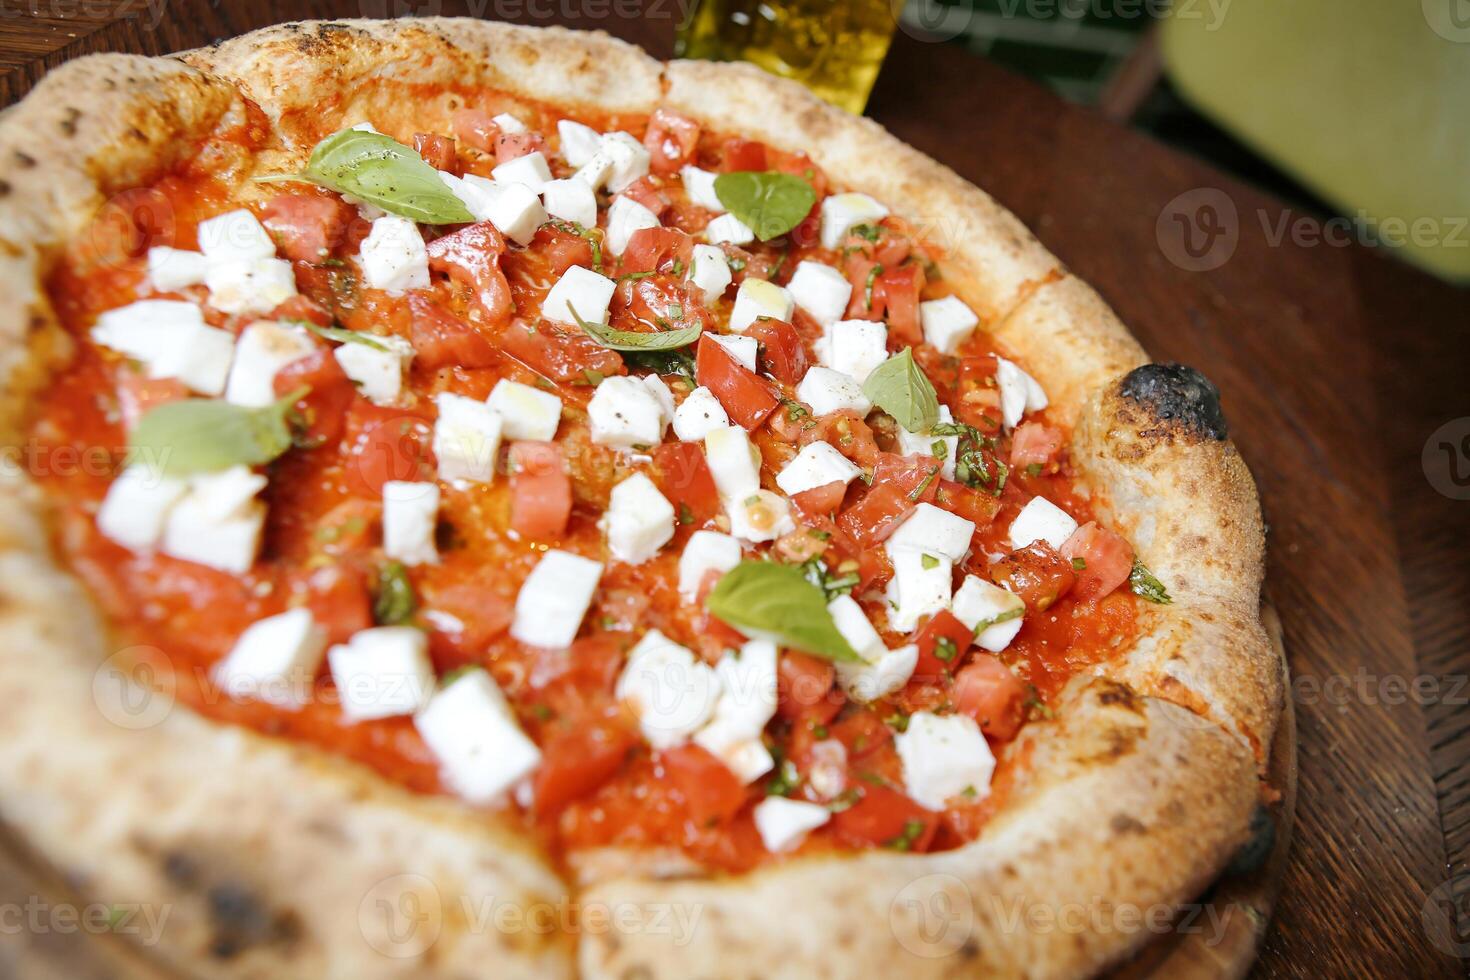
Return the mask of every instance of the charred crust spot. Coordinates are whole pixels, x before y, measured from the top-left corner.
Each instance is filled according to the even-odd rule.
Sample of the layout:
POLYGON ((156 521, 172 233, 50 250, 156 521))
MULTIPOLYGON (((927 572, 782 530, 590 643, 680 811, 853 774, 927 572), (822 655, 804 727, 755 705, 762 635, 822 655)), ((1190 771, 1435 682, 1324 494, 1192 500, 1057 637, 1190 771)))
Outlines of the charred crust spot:
POLYGON ((169 881, 183 888, 192 890, 198 887, 200 876, 198 865, 193 858, 183 852, 170 852, 164 855, 162 869, 165 876, 169 881))
POLYGON ((65 111, 64 116, 58 126, 67 137, 75 136, 78 127, 77 124, 82 115, 81 111, 75 107, 68 107, 65 111))
POLYGON ((210 953, 218 959, 229 959, 250 947, 264 945, 292 945, 301 935, 301 923, 293 911, 274 912, 252 892, 238 885, 224 884, 211 887, 205 896, 214 933, 210 945, 210 953))
POLYGON ((18 166, 29 169, 35 167, 37 162, 35 158, 19 150, 15 150, 13 155, 16 163, 18 166))
POLYGON ((0 180, 0 197, 6 197, 12 192, 12 186, 8 181, 0 180))
POLYGON ((973 960, 978 958, 980 954, 980 947, 978 941, 972 936, 966 939, 958 951, 958 958, 964 961, 973 960))
POLYGON ((1116 683, 1108 683, 1097 695, 1098 706, 1109 707, 1118 707, 1128 711, 1141 714, 1144 709, 1140 698, 1133 690, 1125 685, 1116 683))
POLYGON ((1168 428, 1182 428, 1199 436, 1221 441, 1229 437, 1217 387, 1198 370, 1183 364, 1151 364, 1135 368, 1121 380, 1119 392, 1122 397, 1145 408, 1156 421, 1168 428))
POLYGON ((1143 833, 1146 829, 1143 823, 1128 815, 1119 813, 1113 816, 1110 821, 1109 827, 1115 835, 1120 836, 1143 833))

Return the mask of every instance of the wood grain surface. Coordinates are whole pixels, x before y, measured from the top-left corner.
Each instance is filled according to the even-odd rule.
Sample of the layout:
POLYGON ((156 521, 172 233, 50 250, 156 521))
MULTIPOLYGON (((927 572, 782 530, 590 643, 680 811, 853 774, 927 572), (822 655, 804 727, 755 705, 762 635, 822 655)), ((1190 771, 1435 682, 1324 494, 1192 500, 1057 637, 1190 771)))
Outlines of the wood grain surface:
MULTIPOLYGON (((1470 500, 1470 419, 1470 297, 1367 248, 1323 238, 1321 221, 960 51, 899 31, 868 112, 906 141, 951 166, 1014 210, 1074 271, 1097 287, 1157 360, 1182 360, 1203 369, 1221 387, 1233 434, 1260 487, 1270 528, 1268 594, 1278 613, 1290 662, 1299 752, 1296 822, 1282 890, 1254 972, 1258 977, 1464 976, 1470 950, 1470 746, 1470 500)), ((48 67, 90 51, 168 53, 287 19, 443 13, 601 28, 668 57, 682 1, 592 0, 305 0, 288 4, 254 0, 0 0, 0 106, 22 95, 48 67)))

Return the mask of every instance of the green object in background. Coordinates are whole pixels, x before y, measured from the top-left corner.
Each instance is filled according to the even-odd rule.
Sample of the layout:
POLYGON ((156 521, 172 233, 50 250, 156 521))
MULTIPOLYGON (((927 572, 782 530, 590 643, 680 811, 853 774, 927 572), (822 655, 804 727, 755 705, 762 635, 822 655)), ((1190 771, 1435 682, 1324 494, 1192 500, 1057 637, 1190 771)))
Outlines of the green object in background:
POLYGON ((1218 5, 1177 6, 1162 26, 1161 49, 1173 82, 1190 102, 1338 208, 1347 219, 1325 242, 1366 241, 1396 247, 1405 258, 1451 280, 1470 282, 1470 17, 1470 0, 1224 0, 1218 5))

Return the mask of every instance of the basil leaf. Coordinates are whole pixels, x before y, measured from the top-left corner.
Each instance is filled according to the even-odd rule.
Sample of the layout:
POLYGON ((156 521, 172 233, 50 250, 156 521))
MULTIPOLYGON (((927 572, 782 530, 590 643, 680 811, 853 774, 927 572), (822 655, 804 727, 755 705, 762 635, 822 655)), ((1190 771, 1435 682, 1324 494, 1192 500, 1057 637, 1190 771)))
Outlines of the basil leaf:
POLYGON ((390 561, 379 568, 377 585, 373 600, 373 620, 380 625, 401 625, 411 620, 417 608, 417 597, 404 565, 398 561, 390 561))
POLYGON ((1152 574, 1150 570, 1139 560, 1135 558, 1129 581, 1131 591, 1148 601, 1160 604, 1169 604, 1173 601, 1162 582, 1152 574))
POLYGON ((299 179, 313 183, 377 206, 384 210, 424 224, 456 224, 474 222, 474 217, 438 176, 438 172, 409 147, 379 133, 349 129, 331 135, 316 145, 303 172, 298 175, 274 175, 255 178, 262 181, 299 179))
POLYGON ((370 335, 365 333, 344 328, 330 327, 323 327, 309 321, 301 320, 293 320, 288 322, 299 324, 309 331, 324 338, 342 343, 357 343, 384 352, 388 351, 388 347, 370 335))
POLYGON ((872 371, 863 385, 863 391, 873 403, 895 418, 904 429, 914 433, 926 432, 937 423, 939 406, 936 392, 930 381, 914 361, 911 348, 905 348, 901 353, 892 356, 872 371))
POLYGON ((769 637, 781 644, 833 661, 858 662, 862 660, 839 632, 827 607, 827 601, 822 589, 808 581, 801 567, 747 559, 722 576, 706 598, 706 607, 709 612, 734 627, 769 637))
POLYGON ((794 175, 773 171, 741 171, 718 175, 714 182, 714 190, 721 203, 762 241, 769 241, 790 231, 807 216, 816 201, 816 194, 810 183, 794 175))
POLYGON ((639 332, 616 329, 603 324, 587 321, 568 303, 568 308, 579 326, 593 339, 603 347, 620 351, 662 351, 685 347, 698 340, 703 328, 698 323, 677 330, 658 332, 639 332))
POLYGON ((156 460, 164 475, 179 476, 220 471, 236 465, 254 466, 270 462, 292 446, 292 435, 286 416, 310 388, 302 388, 265 407, 244 407, 220 400, 192 399, 162 404, 144 415, 129 440, 130 453, 136 458, 156 460))

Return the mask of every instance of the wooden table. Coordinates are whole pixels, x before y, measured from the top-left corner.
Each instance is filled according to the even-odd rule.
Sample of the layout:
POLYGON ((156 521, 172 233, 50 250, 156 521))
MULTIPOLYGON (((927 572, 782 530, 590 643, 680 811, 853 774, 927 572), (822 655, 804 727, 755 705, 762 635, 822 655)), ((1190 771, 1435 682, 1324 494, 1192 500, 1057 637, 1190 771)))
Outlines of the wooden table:
MULTIPOLYGON (((872 100, 869 113, 904 139, 953 167, 1011 208, 1076 272, 1097 287, 1157 359, 1184 360, 1204 369, 1220 386, 1235 439, 1258 480, 1270 526, 1269 597, 1279 611, 1294 681, 1300 769, 1297 827, 1283 892, 1257 967, 1257 976, 1463 976, 1447 882, 1460 875, 1460 908, 1470 909, 1470 690, 1465 684, 1470 643, 1470 503, 1453 470, 1470 475, 1470 367, 1470 297, 1363 247, 1322 243, 1320 223, 1138 133, 1123 129, 961 51, 899 33, 872 100), (1196 262, 1181 248, 1179 220, 1209 218, 1199 207, 1212 204, 1239 237, 1229 257, 1225 235, 1196 262), (1459 428, 1435 439, 1420 462, 1432 432, 1459 418, 1459 428)), ((0 106, 16 99, 51 65, 96 50, 167 53, 291 18, 467 12, 458 0, 300 0, 295 3, 161 0, 53 0, 38 17, 17 13, 18 0, 0 0, 0 106)), ((468 11, 528 22, 600 27, 668 57, 679 3, 657 0, 641 18, 618 16, 632 0, 481 0, 468 11)))

